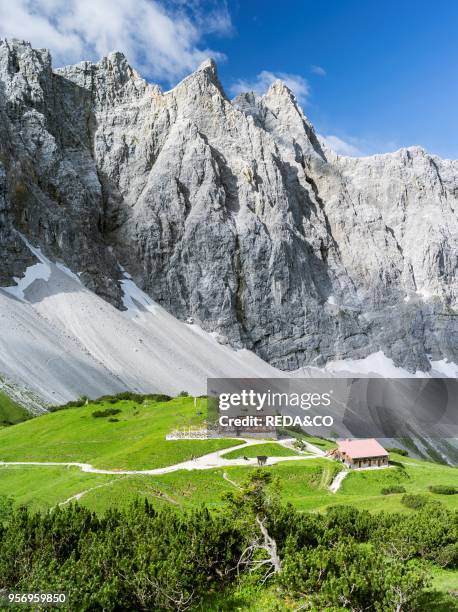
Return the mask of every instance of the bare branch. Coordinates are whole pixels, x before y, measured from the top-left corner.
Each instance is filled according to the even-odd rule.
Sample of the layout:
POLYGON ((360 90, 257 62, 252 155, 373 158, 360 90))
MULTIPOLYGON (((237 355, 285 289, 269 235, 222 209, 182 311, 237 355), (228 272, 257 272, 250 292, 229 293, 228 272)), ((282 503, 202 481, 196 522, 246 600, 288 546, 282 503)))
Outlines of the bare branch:
POLYGON ((281 570, 281 561, 278 555, 276 541, 272 538, 268 532, 264 522, 257 515, 256 517, 256 521, 259 527, 264 538, 264 548, 268 553, 270 557, 270 561, 274 569, 274 573, 279 573, 281 570))

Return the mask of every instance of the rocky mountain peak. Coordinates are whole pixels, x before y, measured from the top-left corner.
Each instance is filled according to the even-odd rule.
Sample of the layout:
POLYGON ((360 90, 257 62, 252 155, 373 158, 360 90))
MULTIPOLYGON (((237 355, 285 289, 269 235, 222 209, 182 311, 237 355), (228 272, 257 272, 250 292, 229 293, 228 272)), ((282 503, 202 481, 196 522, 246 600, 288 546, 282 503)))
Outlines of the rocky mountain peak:
POLYGON ((202 62, 197 69, 197 71, 207 71, 214 77, 218 76, 217 75, 217 66, 215 62, 212 58, 207 58, 206 60, 202 61, 202 62))
POLYGON ((120 84, 124 84, 130 80, 142 80, 139 74, 132 68, 124 54, 118 51, 112 51, 97 64, 98 69, 112 73, 114 79, 118 80, 120 84))
POLYGON ((6 67, 11 74, 21 73, 25 73, 34 71, 38 73, 51 70, 51 53, 46 49, 33 49, 29 41, 18 39, 0 39, 0 56, 3 61, 7 60, 8 65, 6 67))
POLYGON ((10 99, 11 103, 26 103, 39 107, 44 101, 43 89, 47 87, 52 74, 52 67, 51 56, 48 50, 44 49, 37 50, 32 48, 29 42, 16 39, 0 39, 0 77, 1 85, 0 92, 10 99))
POLYGON ((288 87, 284 81, 280 79, 277 79, 272 82, 266 94, 266 98, 270 98, 275 97, 284 98, 296 104, 296 98, 292 90, 288 87))
POLYGON ((181 95, 187 97, 214 96, 212 95, 220 96, 227 101, 226 94, 218 76, 217 67, 215 62, 212 58, 208 58, 201 63, 197 69, 183 80, 171 90, 180 96, 182 91, 185 92, 181 95))

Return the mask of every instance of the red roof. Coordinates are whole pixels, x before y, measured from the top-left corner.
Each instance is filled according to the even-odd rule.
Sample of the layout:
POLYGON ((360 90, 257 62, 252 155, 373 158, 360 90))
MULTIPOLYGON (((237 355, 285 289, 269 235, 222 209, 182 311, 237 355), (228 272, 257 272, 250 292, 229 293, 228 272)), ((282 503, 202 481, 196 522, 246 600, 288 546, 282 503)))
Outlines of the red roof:
POLYGON ((337 441, 338 449, 352 459, 372 457, 387 456, 388 452, 374 439, 365 439, 363 440, 343 440, 337 441))

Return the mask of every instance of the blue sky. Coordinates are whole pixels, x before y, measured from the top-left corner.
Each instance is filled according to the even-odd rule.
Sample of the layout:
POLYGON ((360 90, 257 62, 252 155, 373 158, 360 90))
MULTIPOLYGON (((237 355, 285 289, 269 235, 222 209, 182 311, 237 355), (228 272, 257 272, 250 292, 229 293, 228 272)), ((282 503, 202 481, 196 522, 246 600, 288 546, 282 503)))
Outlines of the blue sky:
POLYGON ((87 59, 95 59, 115 48, 123 51, 142 74, 168 88, 193 69, 208 55, 216 56, 222 83, 230 95, 247 86, 263 91, 275 76, 283 77, 296 92, 306 113, 319 133, 330 138, 341 152, 368 154, 393 150, 402 146, 419 145, 443 157, 458 158, 458 1, 394 0, 286 0, 282 3, 271 0, 168 0, 26 0, 0 0, 0 36, 14 36, 29 39, 35 46, 51 48, 56 65, 87 59))
POLYGON ((309 81, 310 93, 303 109, 321 133, 335 135, 366 153, 391 150, 403 146, 418 144, 441 156, 458 158, 458 2, 443 0, 436 2, 420 0, 382 0, 289 1, 279 2, 251 0, 229 3, 235 33, 231 38, 219 41, 218 48, 226 54, 228 60, 219 66, 222 82, 228 85, 238 78, 251 79, 262 70, 298 74, 309 81), (321 66, 327 74, 314 74, 312 66, 321 66))

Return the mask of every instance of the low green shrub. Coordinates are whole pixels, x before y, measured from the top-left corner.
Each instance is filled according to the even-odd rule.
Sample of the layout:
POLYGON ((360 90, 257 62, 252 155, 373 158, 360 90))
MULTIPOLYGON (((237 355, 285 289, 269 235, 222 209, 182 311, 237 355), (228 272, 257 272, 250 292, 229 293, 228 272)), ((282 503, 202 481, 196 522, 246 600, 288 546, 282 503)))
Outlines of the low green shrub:
MULTIPOLYGON (((7 498, 0 496, 0 589, 39 589, 45 580, 49 588, 69 593, 73 610, 154 610, 166 612, 193 610, 345 610, 388 611, 439 610, 429 598, 427 575, 430 562, 452 570, 458 562, 457 513, 431 500, 416 513, 373 513, 350 506, 334 506, 322 513, 301 512, 281 502, 279 482, 269 470, 256 470, 238 487, 225 494, 223 512, 213 512, 204 507, 192 510, 167 508, 139 499, 126 508, 111 508, 103 517, 75 503, 59 507, 50 512, 34 513, 24 505, 14 508, 7 498), (245 605, 245 590, 242 594, 239 587, 245 578, 245 585, 268 589, 259 601, 245 605), (228 595, 222 605, 207 605, 208 598, 220 593, 228 595), (263 542, 264 533, 276 545, 275 556, 268 553, 263 542), (274 608, 266 598, 270 592, 282 598, 274 608), (246 550, 254 550, 247 559, 246 550)), ((422 496, 404 495, 415 499, 422 496)))
POLYGON ((405 494, 401 499, 402 504, 409 508, 418 510, 423 508, 427 504, 429 500, 425 495, 419 494, 405 494))
POLYGON ((108 408, 104 410, 99 410, 92 412, 92 416, 97 418, 110 416, 115 415, 120 413, 122 411, 119 409, 112 408, 108 408))
POLYGON ((393 486, 386 487, 381 489, 381 494, 384 495, 397 494, 402 493, 406 493, 406 490, 404 486, 400 485, 391 485, 393 486))
POLYGON ((81 407, 89 403, 93 405, 100 405, 105 403, 114 404, 123 400, 129 400, 142 405, 144 401, 161 402, 165 402, 169 401, 173 398, 170 395, 154 393, 148 394, 141 394, 129 391, 125 391, 115 395, 105 395, 93 400, 92 400, 85 396, 69 402, 63 405, 50 407, 49 410, 53 412, 76 407, 81 407))
POLYGON ((435 551, 434 560, 440 567, 454 568, 458 566, 458 543, 454 542, 442 547, 435 551))
POLYGON ((74 400, 70 401, 65 404, 57 406, 53 406, 49 407, 49 412, 54 412, 71 408, 81 407, 85 405, 88 401, 90 401, 88 397, 86 396, 82 396, 76 400, 74 400))
POLYGON ((453 495, 458 494, 458 488, 453 486, 441 485, 432 485, 427 488, 433 493, 445 495, 453 495))
POLYGON ((174 398, 170 396, 165 394, 149 394, 144 396, 144 398, 150 401, 161 402, 167 402, 174 398))
POLYGON ((393 447, 386 448, 387 452, 390 453, 395 453, 402 456, 408 456, 408 451, 402 448, 394 447, 393 447))
POLYGON ((13 507, 14 503, 13 498, 4 495, 0 495, 0 533, 1 531, 3 521, 7 520, 13 511, 13 507))
POLYGON ((145 396, 141 394, 136 393, 134 392, 126 391, 117 394, 111 397, 117 401, 125 400, 129 400, 133 401, 137 403, 143 403, 145 396))
POLYGON ((392 460, 391 461, 391 458, 389 462, 390 466, 395 466, 399 468, 400 469, 405 470, 405 464, 401 462, 392 460))

